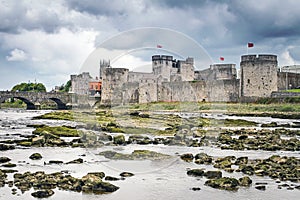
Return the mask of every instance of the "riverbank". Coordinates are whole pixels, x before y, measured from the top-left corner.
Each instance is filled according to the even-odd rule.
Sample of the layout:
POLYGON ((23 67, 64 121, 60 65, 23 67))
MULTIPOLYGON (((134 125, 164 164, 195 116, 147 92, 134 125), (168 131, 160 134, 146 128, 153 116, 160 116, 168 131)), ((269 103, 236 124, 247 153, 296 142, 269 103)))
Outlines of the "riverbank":
MULTIPOLYGON (((299 137, 300 123, 299 119, 275 118, 268 116, 240 116, 244 112, 254 109, 252 105, 241 110, 237 107, 246 105, 228 105, 231 111, 219 112, 224 105, 220 104, 209 111, 203 110, 194 110, 190 104, 182 105, 178 104, 171 109, 163 104, 150 105, 131 105, 134 107, 114 107, 109 109, 87 110, 53 111, 1 110, 2 114, 0 120, 0 142, 2 150, 1 178, 0 197, 16 199, 21 197, 27 199, 35 198, 34 195, 50 194, 49 199, 56 199, 68 197, 75 199, 162 199, 196 199, 200 197, 220 199, 239 199, 247 197, 249 199, 262 199, 296 198, 299 191, 299 137), (32 185, 27 185, 19 181, 21 176, 31 179, 32 185), (198 176, 189 176, 194 168, 198 172, 198 176), (75 181, 70 185, 64 183, 75 181), (161 109, 153 110, 154 106, 161 109), (105 185, 108 191, 104 190, 105 185)), ((292 112, 280 114, 298 115, 297 107, 292 112)), ((277 110, 269 113, 278 114, 277 110)), ((256 110, 253 113, 264 113, 256 110)))

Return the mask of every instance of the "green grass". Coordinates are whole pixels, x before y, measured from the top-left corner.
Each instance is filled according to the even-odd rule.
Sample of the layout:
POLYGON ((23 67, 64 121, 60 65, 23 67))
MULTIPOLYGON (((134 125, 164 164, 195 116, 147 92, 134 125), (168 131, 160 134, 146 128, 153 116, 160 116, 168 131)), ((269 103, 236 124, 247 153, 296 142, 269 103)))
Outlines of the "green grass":
POLYGON ((300 93, 300 89, 289 89, 291 90, 286 90, 286 92, 291 92, 300 93))

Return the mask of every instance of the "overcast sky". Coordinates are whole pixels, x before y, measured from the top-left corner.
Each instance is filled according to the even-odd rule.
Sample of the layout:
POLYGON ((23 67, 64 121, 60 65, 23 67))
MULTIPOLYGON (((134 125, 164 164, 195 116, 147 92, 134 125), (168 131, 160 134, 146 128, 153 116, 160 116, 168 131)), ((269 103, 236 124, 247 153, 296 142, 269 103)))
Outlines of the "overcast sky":
MULTIPOLYGON (((0 0, 0 90, 9 90, 16 84, 22 82, 41 82, 45 84, 48 90, 67 81, 70 75, 79 73, 88 57, 99 45, 118 34, 134 29, 146 27, 155 27, 176 31, 192 39, 205 50, 214 63, 220 63, 219 57, 225 57, 224 63, 235 63, 239 69, 240 56, 247 53, 247 42, 254 42, 254 47, 249 49, 249 54, 264 53, 278 55, 279 66, 299 64, 300 60, 300 1, 296 0, 244 0, 221 0, 217 1, 193 0, 98 0, 59 0, 55 1, 49 0, 0 0)), ((135 64, 140 65, 147 62, 152 58, 139 57, 135 54, 124 60, 126 66, 135 64)), ((158 41, 167 49, 163 39, 158 41)), ((125 39, 124 42, 134 43, 134 41, 125 39)), ((122 41, 115 45, 122 46, 122 41)))

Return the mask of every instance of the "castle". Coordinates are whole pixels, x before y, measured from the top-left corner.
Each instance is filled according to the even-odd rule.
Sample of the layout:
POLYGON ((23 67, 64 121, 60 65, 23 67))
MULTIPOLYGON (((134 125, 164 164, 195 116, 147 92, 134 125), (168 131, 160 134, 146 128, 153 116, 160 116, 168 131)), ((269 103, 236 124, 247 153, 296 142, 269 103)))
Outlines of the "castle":
MULTIPOLYGON (((101 95, 101 104, 108 104, 145 103, 164 101, 168 102, 177 101, 188 101, 197 102, 201 101, 216 102, 228 102, 249 101, 263 97, 271 97, 274 92, 290 88, 294 88, 300 85, 300 73, 281 72, 278 67, 277 55, 242 55, 240 65, 240 78, 238 78, 235 64, 212 64, 208 69, 202 70, 195 70, 194 63, 194 59, 189 57, 184 60, 175 60, 173 56, 163 55, 152 55, 152 73, 136 72, 132 72, 125 68, 112 68, 109 62, 100 61, 99 87, 96 94, 101 95)), ((71 75, 72 87, 72 92, 82 95, 87 94, 95 94, 89 85, 96 82, 86 72, 80 75, 71 75)))

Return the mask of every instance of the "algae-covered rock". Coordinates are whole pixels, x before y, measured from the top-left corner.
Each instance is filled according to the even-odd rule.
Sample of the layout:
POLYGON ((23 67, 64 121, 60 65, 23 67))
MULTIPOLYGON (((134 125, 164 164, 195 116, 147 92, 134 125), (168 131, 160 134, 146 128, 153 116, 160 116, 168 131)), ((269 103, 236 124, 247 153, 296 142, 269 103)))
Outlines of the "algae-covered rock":
POLYGON ((239 182, 238 180, 234 178, 224 177, 223 178, 215 179, 211 179, 206 181, 205 184, 206 185, 214 188, 228 190, 238 190, 239 182))
POLYGON ((248 162, 248 157, 240 157, 238 158, 237 158, 234 164, 237 165, 242 165, 240 164, 246 165, 248 162))
POLYGON ((123 135, 117 135, 113 137, 113 143, 118 145, 122 145, 125 144, 125 136, 123 135))
POLYGON ((211 179, 218 179, 222 177, 222 172, 220 171, 208 171, 203 174, 206 178, 211 179))
POLYGON ((247 176, 240 178, 239 181, 239 185, 242 186, 246 186, 247 187, 251 185, 252 184, 252 180, 247 176))
POLYGON ((108 151, 100 152, 99 155, 101 155, 105 157, 106 158, 118 160, 143 160, 147 159, 150 160, 154 160, 167 159, 171 157, 169 155, 156 152, 147 150, 135 150, 130 154, 124 154, 112 151, 108 151))
POLYGON ((205 164, 207 165, 212 163, 213 159, 213 158, 205 153, 199 153, 195 155, 195 163, 198 164, 205 164))
POLYGON ((194 158, 193 154, 189 153, 185 153, 187 154, 182 154, 180 157, 181 159, 187 162, 192 162, 194 158))
POLYGON ((34 132, 33 130, 33 134, 38 135, 45 135, 45 132, 56 136, 65 137, 79 137, 80 135, 80 131, 77 131, 75 127, 63 126, 58 126, 52 127, 48 126, 44 126, 42 127, 38 127, 34 132))
POLYGON ((33 160, 38 160, 42 159, 42 155, 39 153, 35 153, 31 155, 30 156, 29 158, 33 160))

